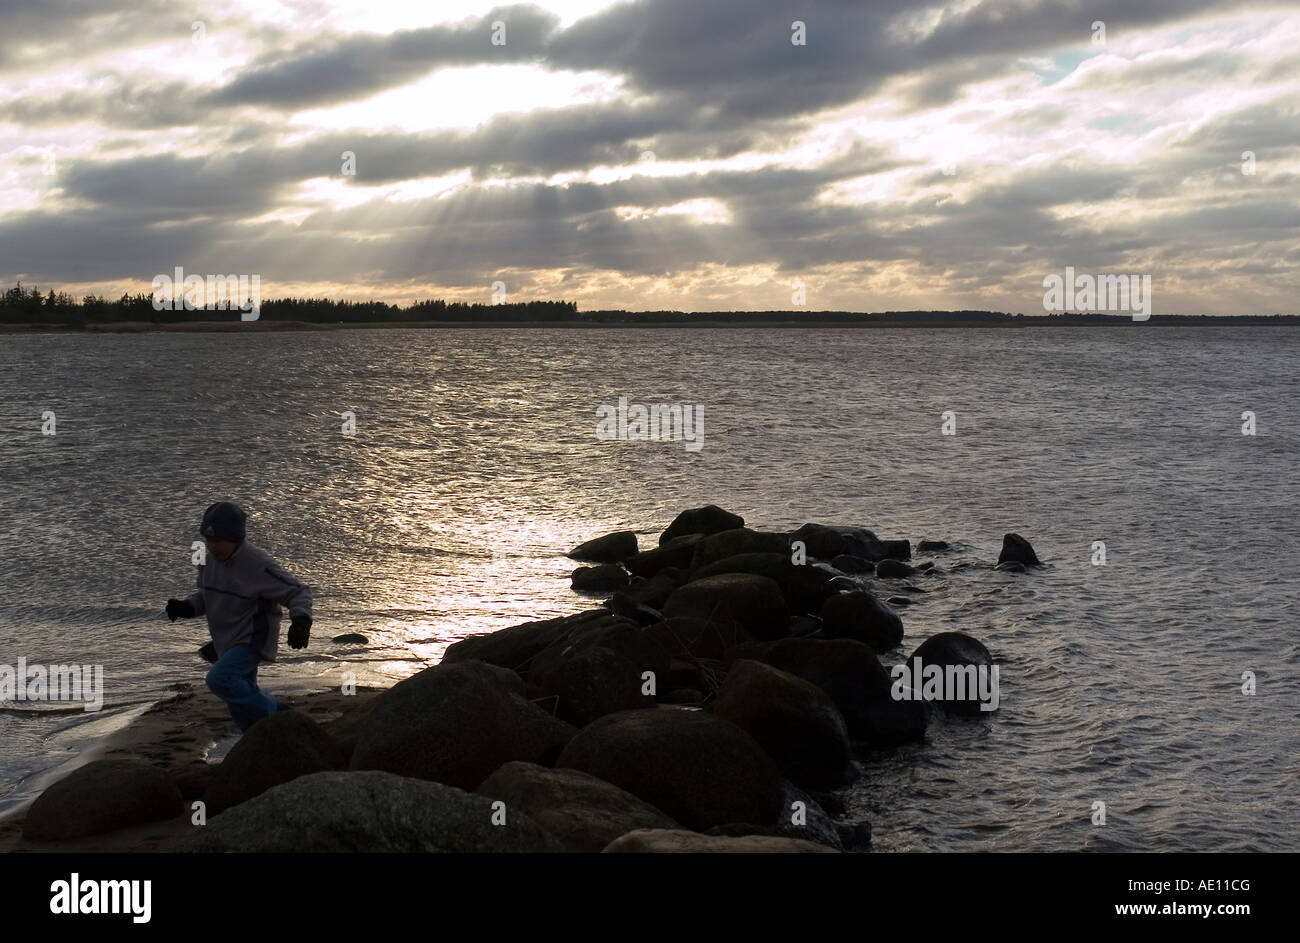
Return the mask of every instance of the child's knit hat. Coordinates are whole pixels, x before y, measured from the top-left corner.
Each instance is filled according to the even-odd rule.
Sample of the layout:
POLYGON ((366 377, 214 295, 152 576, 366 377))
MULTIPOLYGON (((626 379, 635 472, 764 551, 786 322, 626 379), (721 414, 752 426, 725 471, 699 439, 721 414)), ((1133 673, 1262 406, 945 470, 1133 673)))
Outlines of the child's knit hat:
POLYGON ((242 508, 233 502, 223 501, 210 505, 204 512, 199 532, 204 536, 241 543, 245 538, 245 530, 246 514, 242 508))

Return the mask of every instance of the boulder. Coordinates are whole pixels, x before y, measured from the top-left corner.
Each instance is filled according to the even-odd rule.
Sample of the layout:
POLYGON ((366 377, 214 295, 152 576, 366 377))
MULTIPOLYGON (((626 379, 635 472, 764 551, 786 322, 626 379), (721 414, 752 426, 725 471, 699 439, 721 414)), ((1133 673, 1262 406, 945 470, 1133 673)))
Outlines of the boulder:
POLYGON ((166 773, 147 763, 135 760, 95 760, 80 767, 42 792, 30 806, 23 825, 23 837, 34 841, 51 841, 90 836, 141 824, 174 818, 183 812, 183 799, 180 789, 166 773))
POLYGON ((901 643, 904 633, 902 621, 899 616, 868 592, 856 591, 837 594, 827 599, 821 610, 823 633, 827 638, 849 638, 864 642, 878 653, 888 651, 901 643))
POLYGON ((615 615, 642 626, 648 626, 662 620, 662 611, 643 604, 636 603, 620 592, 616 592, 602 604, 615 615))
POLYGON ((691 567, 693 571, 723 559, 741 554, 756 553, 779 553, 789 561, 792 554, 789 535, 781 533, 758 532, 744 527, 719 532, 706 536, 696 544, 691 567))
POLYGON ((703 537, 699 534, 685 534, 651 550, 641 552, 625 561, 625 566, 632 574, 648 578, 667 568, 674 568, 684 570, 689 568, 694 555, 696 545, 703 537))
POLYGON ((799 785, 814 788, 830 787, 843 783, 850 758, 849 735, 843 718, 828 695, 810 682, 769 665, 754 660, 743 659, 734 661, 713 707, 714 714, 735 724, 750 733, 774 760, 788 779, 799 785))
POLYGON ((889 748, 905 742, 923 739, 929 719, 929 710, 923 702, 894 700, 891 693, 891 676, 868 645, 851 639, 820 639, 792 638, 745 648, 742 657, 765 662, 808 681, 827 693, 842 715, 851 737, 867 748, 889 748))
POLYGON ((646 636, 654 640, 673 658, 683 657, 720 659, 729 648, 750 640, 748 632, 734 624, 722 624, 691 617, 677 617, 665 619, 644 629, 646 636))
POLYGON ((507 814, 522 812, 557 838, 572 852, 598 852, 621 835, 637 829, 678 829, 679 825, 653 806, 614 785, 575 769, 552 769, 521 762, 504 764, 478 788, 478 794, 506 802, 507 814))
POLYGON ((538 653, 554 644, 564 641, 579 628, 592 628, 598 625, 625 621, 601 607, 569 616, 525 623, 487 634, 470 636, 450 645, 443 656, 442 664, 475 660, 523 672, 538 653))
POLYGON ((555 716, 580 728, 599 717, 625 710, 655 706, 654 698, 641 694, 644 682, 641 669, 622 654, 605 647, 593 646, 584 648, 567 647, 560 653, 550 657, 545 651, 534 663, 534 671, 538 676, 537 691, 542 698, 554 698, 555 716), (546 658, 545 667, 538 672, 537 666, 546 658))
POLYGON ((950 550, 951 546, 948 542, 940 540, 921 540, 917 546, 918 552, 944 552, 950 550))
POLYGON ((847 575, 865 575, 874 573, 876 569, 875 564, 863 558, 845 554, 841 554, 834 557, 830 562, 835 569, 847 575))
POLYGON ((248 800, 272 787, 312 773, 338 769, 344 765, 345 757, 341 748, 318 723, 300 711, 285 711, 263 717, 249 728, 217 767, 204 798, 208 813, 212 815, 248 800))
POLYGON ((361 644, 363 645, 368 643, 368 638, 364 634, 358 633, 345 633, 332 638, 332 642, 339 644, 361 644))
POLYGON ((810 841, 767 835, 717 836, 704 835, 682 830, 643 829, 630 832, 616 840, 604 849, 604 853, 838 853, 833 848, 810 841))
POLYGON ((686 581, 687 571, 674 567, 668 567, 656 572, 651 578, 633 577, 621 594, 633 602, 661 611, 672 592, 686 581))
POLYGON ((1016 533, 1009 533, 1004 535, 1002 548, 998 560, 999 565, 1009 562, 1017 562, 1027 566, 1038 566, 1042 565, 1029 541, 1016 533))
POLYGON ((579 731, 560 756, 556 766, 581 770, 638 796, 687 828, 699 830, 730 822, 774 822, 779 810, 783 779, 774 762, 748 733, 731 723, 709 713, 669 708, 618 713, 603 717, 579 731))
POLYGON ((789 612, 778 584, 768 577, 739 573, 717 575, 687 583, 672 594, 664 608, 665 619, 693 618, 716 623, 732 630, 742 630, 758 639, 772 639, 782 637, 788 633, 789 612))
POLYGON ((790 782, 785 782, 781 812, 777 822, 776 832, 784 837, 814 841, 838 850, 845 850, 839 830, 821 800, 802 790, 790 782))
POLYGON ((676 537, 689 534, 709 535, 724 531, 744 527, 744 518, 726 511, 714 505, 708 505, 703 507, 684 511, 679 514, 660 536, 659 545, 664 546, 676 537))
POLYGON ((601 563, 619 563, 637 554, 638 546, 636 534, 632 531, 625 530, 611 533, 582 543, 567 554, 569 558, 581 561, 601 563))
POLYGON ((443 784, 379 771, 314 773, 275 787, 217 817, 176 844, 172 850, 179 852, 303 853, 438 852, 467 853, 502 852, 534 853, 564 851, 563 844, 521 811, 506 808, 504 824, 494 824, 494 800, 443 784))
POLYGON ((980 695, 982 690, 991 690, 995 677, 991 672, 994 666, 991 654, 983 644, 971 636, 958 632, 945 632, 929 637, 913 652, 906 665, 915 687, 915 675, 919 669, 922 676, 922 693, 926 700, 950 713, 967 716, 977 716, 985 712, 981 707, 980 695), (933 665, 944 668, 945 693, 957 696, 935 698, 929 697, 924 680, 925 667, 933 665), (979 672, 982 667, 986 676, 985 687, 980 687, 979 672))
POLYGON ((746 573, 771 578, 780 588, 791 613, 816 613, 827 598, 836 591, 829 584, 834 575, 815 566, 791 564, 788 554, 768 553, 741 553, 709 564, 692 571, 691 582, 722 574, 733 573, 746 573))
POLYGON ((373 708, 377 698, 369 698, 346 708, 340 716, 322 724, 322 728, 339 747, 343 757, 344 765, 350 763, 360 731, 365 719, 373 708))
POLYGON ((629 579, 627 572, 618 564, 601 564, 594 567, 580 567, 571 572, 571 588, 576 591, 595 593, 607 593, 622 589, 628 585, 629 579))
POLYGON ((842 554, 859 557, 874 562, 887 558, 910 559, 910 542, 905 540, 881 540, 871 531, 864 528, 838 525, 825 525, 808 523, 789 535, 791 540, 803 540, 809 554, 822 560, 830 560, 842 554))
POLYGON ((918 569, 896 559, 883 559, 876 566, 875 575, 880 578, 907 578, 918 574, 918 569))
POLYGON ((376 769, 407 776, 437 781, 472 790, 501 765, 514 759, 544 763, 559 752, 560 742, 567 740, 570 729, 535 705, 518 696, 485 666, 467 663, 444 663, 408 677, 379 696, 361 725, 349 767, 354 770, 376 769))
POLYGON ((1015 573, 1023 573, 1027 572, 1027 568, 1025 564, 1017 560, 1008 560, 997 564, 993 567, 996 570, 1015 573))

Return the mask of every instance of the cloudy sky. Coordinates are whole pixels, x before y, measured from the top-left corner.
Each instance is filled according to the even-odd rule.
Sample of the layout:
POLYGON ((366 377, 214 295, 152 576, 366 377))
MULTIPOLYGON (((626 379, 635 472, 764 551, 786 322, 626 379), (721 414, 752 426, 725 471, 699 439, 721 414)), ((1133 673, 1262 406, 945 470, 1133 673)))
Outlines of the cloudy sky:
POLYGON ((190 0, 0 0, 0 278, 81 293, 147 291, 156 273, 260 274, 263 298, 305 294, 407 301, 427 296, 489 302, 492 282, 505 282, 509 300, 564 298, 589 308, 789 309, 798 283, 811 310, 987 309, 1043 313, 1043 277, 1063 271, 1150 274, 1156 313, 1300 313, 1300 3, 1157 0, 648 0, 557 0, 505 6, 471 0, 190 0))

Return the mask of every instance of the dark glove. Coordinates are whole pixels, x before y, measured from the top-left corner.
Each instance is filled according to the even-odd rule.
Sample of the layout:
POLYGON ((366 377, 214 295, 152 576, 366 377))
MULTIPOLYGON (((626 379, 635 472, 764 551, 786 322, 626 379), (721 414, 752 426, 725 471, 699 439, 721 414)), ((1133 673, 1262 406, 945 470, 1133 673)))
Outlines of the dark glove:
POLYGON ((166 608, 166 614, 170 620, 174 622, 178 617, 183 618, 191 618, 196 616, 196 612, 193 604, 186 600, 180 600, 172 598, 167 601, 166 608))
POLYGON ((299 649, 307 647, 309 639, 309 632, 312 622, 310 616, 300 615, 292 618, 288 636, 289 646, 294 649, 299 649))

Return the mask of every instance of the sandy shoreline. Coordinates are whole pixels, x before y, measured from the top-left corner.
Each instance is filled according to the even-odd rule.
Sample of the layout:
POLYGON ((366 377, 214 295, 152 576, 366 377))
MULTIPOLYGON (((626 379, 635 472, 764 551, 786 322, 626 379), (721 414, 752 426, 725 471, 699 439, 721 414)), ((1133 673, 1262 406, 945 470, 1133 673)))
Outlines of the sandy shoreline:
MULTIPOLYGON (((202 682, 181 682, 177 693, 153 704, 131 722, 89 751, 92 759, 136 759, 152 764, 181 782, 200 780, 218 764, 207 759, 219 744, 227 745, 239 736, 225 703, 207 691, 202 682)), ((25 809, 16 810, 0 820, 0 852, 61 853, 166 851, 171 842, 191 830, 188 798, 184 813, 173 819, 74 840, 32 842, 22 838, 25 809)), ((385 689, 358 686, 356 695, 344 695, 336 688, 278 698, 326 727, 350 708, 371 699, 385 689)))

